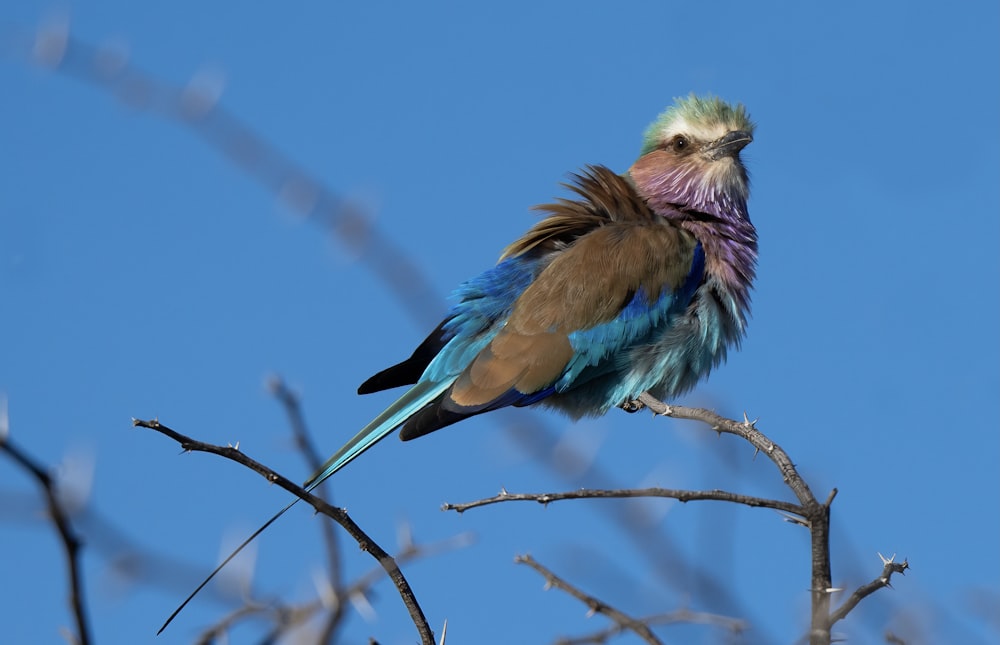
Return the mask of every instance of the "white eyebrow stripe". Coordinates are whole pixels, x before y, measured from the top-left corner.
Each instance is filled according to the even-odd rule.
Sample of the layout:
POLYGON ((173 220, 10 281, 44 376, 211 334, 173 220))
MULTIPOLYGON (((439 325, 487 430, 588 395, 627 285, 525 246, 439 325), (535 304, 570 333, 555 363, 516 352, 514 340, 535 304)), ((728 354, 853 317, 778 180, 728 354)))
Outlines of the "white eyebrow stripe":
POLYGON ((661 140, 665 141, 679 134, 684 134, 705 141, 713 141, 723 136, 730 131, 726 124, 715 120, 709 127, 704 124, 693 124, 682 117, 678 117, 673 120, 668 127, 663 128, 661 135, 661 140))

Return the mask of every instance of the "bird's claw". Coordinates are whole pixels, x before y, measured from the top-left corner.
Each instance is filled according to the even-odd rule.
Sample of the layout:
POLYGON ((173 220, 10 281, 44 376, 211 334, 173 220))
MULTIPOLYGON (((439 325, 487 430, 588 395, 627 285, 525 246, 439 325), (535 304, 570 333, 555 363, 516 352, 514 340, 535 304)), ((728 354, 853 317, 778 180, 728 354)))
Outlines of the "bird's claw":
POLYGON ((619 406, 620 408, 629 413, 634 413, 639 411, 645 408, 645 404, 641 401, 637 399, 630 400, 623 401, 619 406))

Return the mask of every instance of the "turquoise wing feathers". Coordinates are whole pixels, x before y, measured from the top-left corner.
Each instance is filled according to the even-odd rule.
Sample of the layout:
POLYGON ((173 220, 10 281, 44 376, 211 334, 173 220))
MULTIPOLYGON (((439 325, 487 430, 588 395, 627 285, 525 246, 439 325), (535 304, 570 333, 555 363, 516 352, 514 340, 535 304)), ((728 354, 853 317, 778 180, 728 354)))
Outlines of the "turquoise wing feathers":
POLYGON ((429 382, 418 383, 368 424, 330 458, 303 486, 308 490, 313 489, 402 424, 405 420, 439 396, 452 384, 449 380, 435 383, 429 382))

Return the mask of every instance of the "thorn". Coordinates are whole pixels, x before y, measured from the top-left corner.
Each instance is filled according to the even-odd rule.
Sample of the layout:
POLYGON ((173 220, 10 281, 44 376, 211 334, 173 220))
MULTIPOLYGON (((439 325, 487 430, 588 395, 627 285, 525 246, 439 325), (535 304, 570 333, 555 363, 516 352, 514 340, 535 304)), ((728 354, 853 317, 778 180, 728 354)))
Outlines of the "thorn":
POLYGON ((894 563, 896 555, 895 552, 891 557, 887 558, 877 551, 877 553, 882 562, 883 566, 894 563))
POLYGON ((782 511, 778 511, 782 517, 784 521, 790 523, 794 524, 808 528, 808 522, 804 519, 788 513, 782 511))
POLYGON ((824 590, 825 592, 830 594, 839 592, 843 591, 843 588, 835 587, 831 587, 824 590))
POLYGON ((502 487, 500 492, 499 495, 501 497, 505 497, 509 494, 506 488, 502 487))
POLYGON ((759 416, 752 421, 749 419, 746 411, 743 412, 744 420, 743 425, 750 428, 756 429, 755 426, 759 420, 759 416))

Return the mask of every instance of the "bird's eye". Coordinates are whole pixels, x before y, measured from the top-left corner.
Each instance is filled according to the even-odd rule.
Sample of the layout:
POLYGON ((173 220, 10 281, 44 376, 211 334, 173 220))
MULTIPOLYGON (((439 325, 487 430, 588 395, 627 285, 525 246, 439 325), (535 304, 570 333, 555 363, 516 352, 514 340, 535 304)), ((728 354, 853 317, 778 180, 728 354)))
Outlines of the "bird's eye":
POLYGON ((689 147, 689 143, 688 139, 683 136, 679 135, 672 140, 671 145, 672 149, 676 152, 683 152, 689 147))

